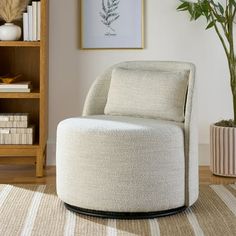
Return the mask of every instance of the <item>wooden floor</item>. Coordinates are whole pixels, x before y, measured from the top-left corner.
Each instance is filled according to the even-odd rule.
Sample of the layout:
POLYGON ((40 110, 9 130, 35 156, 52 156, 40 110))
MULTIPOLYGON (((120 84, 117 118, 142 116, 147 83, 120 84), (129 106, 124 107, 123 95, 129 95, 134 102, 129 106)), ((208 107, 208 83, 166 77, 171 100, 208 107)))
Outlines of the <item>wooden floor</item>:
POLYGON ((236 178, 222 177, 216 176, 211 173, 208 166, 202 166, 199 168, 199 172, 200 184, 229 184, 234 183, 236 182, 236 178))
MULTIPOLYGON (((48 166, 46 169, 45 177, 41 178, 35 178, 35 170, 33 166, 0 166, 0 184, 55 184, 56 180, 56 171, 55 166, 48 166)), ((234 183, 236 182, 236 178, 232 178, 220 177, 212 175, 209 169, 209 167, 205 166, 201 166, 199 172, 200 180, 200 184, 225 184, 234 183)))
POLYGON ((13 165, 9 166, 5 165, 0 166, 0 184, 55 184, 56 180, 56 171, 55 166, 48 166, 46 169, 45 173, 45 177, 41 178, 36 178, 35 175, 35 167, 31 165, 25 165, 27 166, 21 165, 13 165))

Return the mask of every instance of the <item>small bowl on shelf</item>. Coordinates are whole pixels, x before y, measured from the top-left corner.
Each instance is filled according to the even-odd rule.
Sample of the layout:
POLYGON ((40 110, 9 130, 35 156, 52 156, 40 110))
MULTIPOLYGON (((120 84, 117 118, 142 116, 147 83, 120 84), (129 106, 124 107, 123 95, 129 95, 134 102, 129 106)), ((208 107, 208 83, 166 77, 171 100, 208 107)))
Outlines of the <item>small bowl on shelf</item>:
POLYGON ((6 84, 10 84, 18 81, 22 75, 20 74, 14 74, 16 75, 12 74, 6 74, 8 75, 0 76, 0 78, 1 82, 6 84))

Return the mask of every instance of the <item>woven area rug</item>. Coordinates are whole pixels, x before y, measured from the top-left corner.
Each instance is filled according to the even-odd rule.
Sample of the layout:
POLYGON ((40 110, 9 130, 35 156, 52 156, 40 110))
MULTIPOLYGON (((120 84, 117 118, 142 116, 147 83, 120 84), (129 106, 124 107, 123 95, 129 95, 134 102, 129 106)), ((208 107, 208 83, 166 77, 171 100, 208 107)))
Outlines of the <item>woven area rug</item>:
POLYGON ((147 220, 111 220, 88 217, 76 214, 66 210, 63 204, 57 197, 55 191, 55 186, 35 185, 0 185, 0 236, 15 236, 19 235, 26 236, 32 235, 47 236, 62 236, 60 235, 71 236, 75 235, 82 236, 129 236, 133 235, 154 236, 189 236, 193 235, 224 236, 231 236, 236 235, 236 184, 225 186, 221 185, 201 186, 199 200, 193 207, 177 215, 157 219, 147 220))

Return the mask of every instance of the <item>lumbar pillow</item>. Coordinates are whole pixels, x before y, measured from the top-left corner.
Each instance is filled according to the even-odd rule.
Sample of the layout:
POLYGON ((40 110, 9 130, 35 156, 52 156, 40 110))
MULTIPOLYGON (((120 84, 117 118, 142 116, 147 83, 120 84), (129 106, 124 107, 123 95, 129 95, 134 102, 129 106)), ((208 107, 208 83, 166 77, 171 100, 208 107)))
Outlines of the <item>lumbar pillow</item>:
POLYGON ((180 71, 172 72, 164 71, 136 70, 120 68, 115 68, 112 72, 111 82, 106 105, 104 112, 107 115, 121 115, 142 117, 149 118, 158 118, 182 122, 184 121, 184 113, 185 101, 188 83, 189 71, 180 71))

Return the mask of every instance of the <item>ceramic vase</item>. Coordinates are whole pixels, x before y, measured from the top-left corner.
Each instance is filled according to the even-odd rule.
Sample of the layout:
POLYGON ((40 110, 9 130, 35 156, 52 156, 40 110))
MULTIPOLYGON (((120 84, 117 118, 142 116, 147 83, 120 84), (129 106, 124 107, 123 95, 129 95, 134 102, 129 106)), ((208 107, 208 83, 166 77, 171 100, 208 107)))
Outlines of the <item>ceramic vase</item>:
POLYGON ((21 36, 21 32, 22 32, 20 27, 12 23, 5 23, 4 25, 0 26, 0 40, 5 41, 14 41, 19 40, 21 36))

